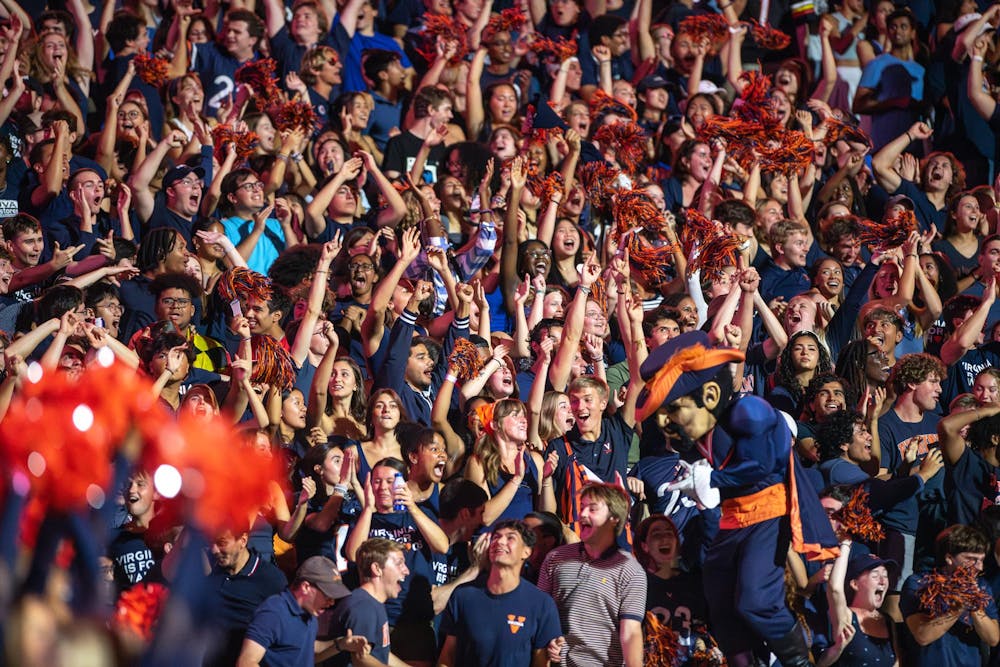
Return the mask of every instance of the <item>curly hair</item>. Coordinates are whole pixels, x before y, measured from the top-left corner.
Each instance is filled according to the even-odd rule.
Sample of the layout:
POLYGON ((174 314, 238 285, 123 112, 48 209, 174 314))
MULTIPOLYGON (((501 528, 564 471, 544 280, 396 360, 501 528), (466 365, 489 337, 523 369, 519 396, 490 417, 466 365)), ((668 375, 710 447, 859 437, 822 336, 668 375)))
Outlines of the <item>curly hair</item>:
POLYGON ((843 453, 842 446, 851 443, 854 437, 854 424, 864 423, 864 416, 852 409, 845 409, 833 413, 817 428, 816 437, 821 461, 839 458, 843 453))
POLYGON ((793 363, 792 354, 794 343, 803 336, 810 336, 815 340, 819 357, 815 373, 823 374, 831 373, 833 369, 833 364, 828 351, 815 333, 810 331, 801 331, 793 334, 779 356, 774 376, 776 385, 787 389, 797 404, 804 399, 804 390, 797 377, 797 371, 793 363))
POLYGON ((1000 437, 1000 414, 976 420, 969 428, 967 439, 975 450, 983 450, 988 449, 997 445, 997 438, 1000 437))
POLYGON ((920 384, 925 381, 932 375, 936 375, 940 379, 945 379, 947 372, 945 366, 940 360, 926 353, 914 353, 905 355, 897 361, 890 374, 889 382, 897 396, 901 395, 908 390, 910 385, 920 384))

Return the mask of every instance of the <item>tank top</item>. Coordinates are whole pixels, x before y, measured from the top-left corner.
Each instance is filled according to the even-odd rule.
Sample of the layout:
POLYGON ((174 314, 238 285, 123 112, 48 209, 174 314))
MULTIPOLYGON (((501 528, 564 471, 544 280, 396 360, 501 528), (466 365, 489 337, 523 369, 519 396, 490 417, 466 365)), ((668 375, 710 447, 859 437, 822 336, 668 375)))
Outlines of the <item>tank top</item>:
POLYGON ((854 638, 845 648, 840 658, 835 664, 841 667, 863 667, 890 666, 895 663, 896 657, 892 643, 892 620, 883 614, 883 619, 889 631, 889 636, 884 638, 875 637, 864 633, 860 627, 857 616, 852 612, 852 624, 855 630, 854 638))

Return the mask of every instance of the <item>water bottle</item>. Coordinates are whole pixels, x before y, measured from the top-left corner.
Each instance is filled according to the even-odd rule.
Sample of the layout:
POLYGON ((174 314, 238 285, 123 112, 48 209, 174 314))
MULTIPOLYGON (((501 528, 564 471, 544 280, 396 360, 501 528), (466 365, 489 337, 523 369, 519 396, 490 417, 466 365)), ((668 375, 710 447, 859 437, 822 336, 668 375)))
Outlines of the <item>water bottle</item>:
POLYGON ((397 512, 406 511, 406 505, 401 501, 395 499, 396 494, 401 488, 405 486, 405 481, 402 474, 396 471, 394 478, 393 487, 393 493, 394 499, 393 506, 393 510, 397 512))

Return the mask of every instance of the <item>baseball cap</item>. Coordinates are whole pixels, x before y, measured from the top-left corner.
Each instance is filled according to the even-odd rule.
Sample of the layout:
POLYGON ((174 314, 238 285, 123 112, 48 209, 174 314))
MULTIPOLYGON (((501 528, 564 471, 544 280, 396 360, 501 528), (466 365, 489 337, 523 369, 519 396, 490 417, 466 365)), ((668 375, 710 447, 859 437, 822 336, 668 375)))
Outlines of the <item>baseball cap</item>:
POLYGON ((167 188, 176 182, 185 178, 190 174, 194 174, 200 179, 205 178, 205 170, 201 167, 192 167, 185 164, 180 164, 168 170, 162 181, 162 188, 167 188))
MULTIPOLYGON (((957 35, 962 32, 968 27, 980 19, 982 15, 976 12, 972 12, 961 16, 956 20, 953 26, 954 31, 957 35)), ((988 21, 980 30, 979 35, 983 34, 987 32, 992 28, 988 21)))
POLYGON ((883 559, 872 553, 855 553, 852 548, 845 577, 845 581, 849 582, 857 578, 866 572, 880 566, 885 566, 889 569, 893 569, 897 567, 896 561, 889 559, 883 559))
POLYGON ((645 77, 641 79, 637 87, 637 91, 640 95, 651 89, 665 89, 670 86, 669 82, 662 76, 654 74, 645 77))
POLYGON ((334 562, 324 556, 313 556, 304 561, 296 573, 296 579, 304 580, 316 587, 328 597, 335 600, 341 599, 349 596, 351 592, 342 582, 334 562))
POLYGON ((899 205, 910 211, 915 211, 915 205, 912 199, 905 195, 897 194, 889 198, 886 203, 885 210, 888 213, 894 206, 899 205))

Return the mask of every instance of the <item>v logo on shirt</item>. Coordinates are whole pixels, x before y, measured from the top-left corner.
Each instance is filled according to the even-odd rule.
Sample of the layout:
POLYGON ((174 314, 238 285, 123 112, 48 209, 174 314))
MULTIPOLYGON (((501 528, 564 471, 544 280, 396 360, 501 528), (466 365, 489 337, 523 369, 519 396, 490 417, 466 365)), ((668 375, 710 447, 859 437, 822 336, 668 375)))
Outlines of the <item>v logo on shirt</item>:
POLYGON ((512 634, 517 634, 520 629, 524 626, 525 616, 516 616, 513 614, 507 614, 507 622, 510 630, 512 634))

